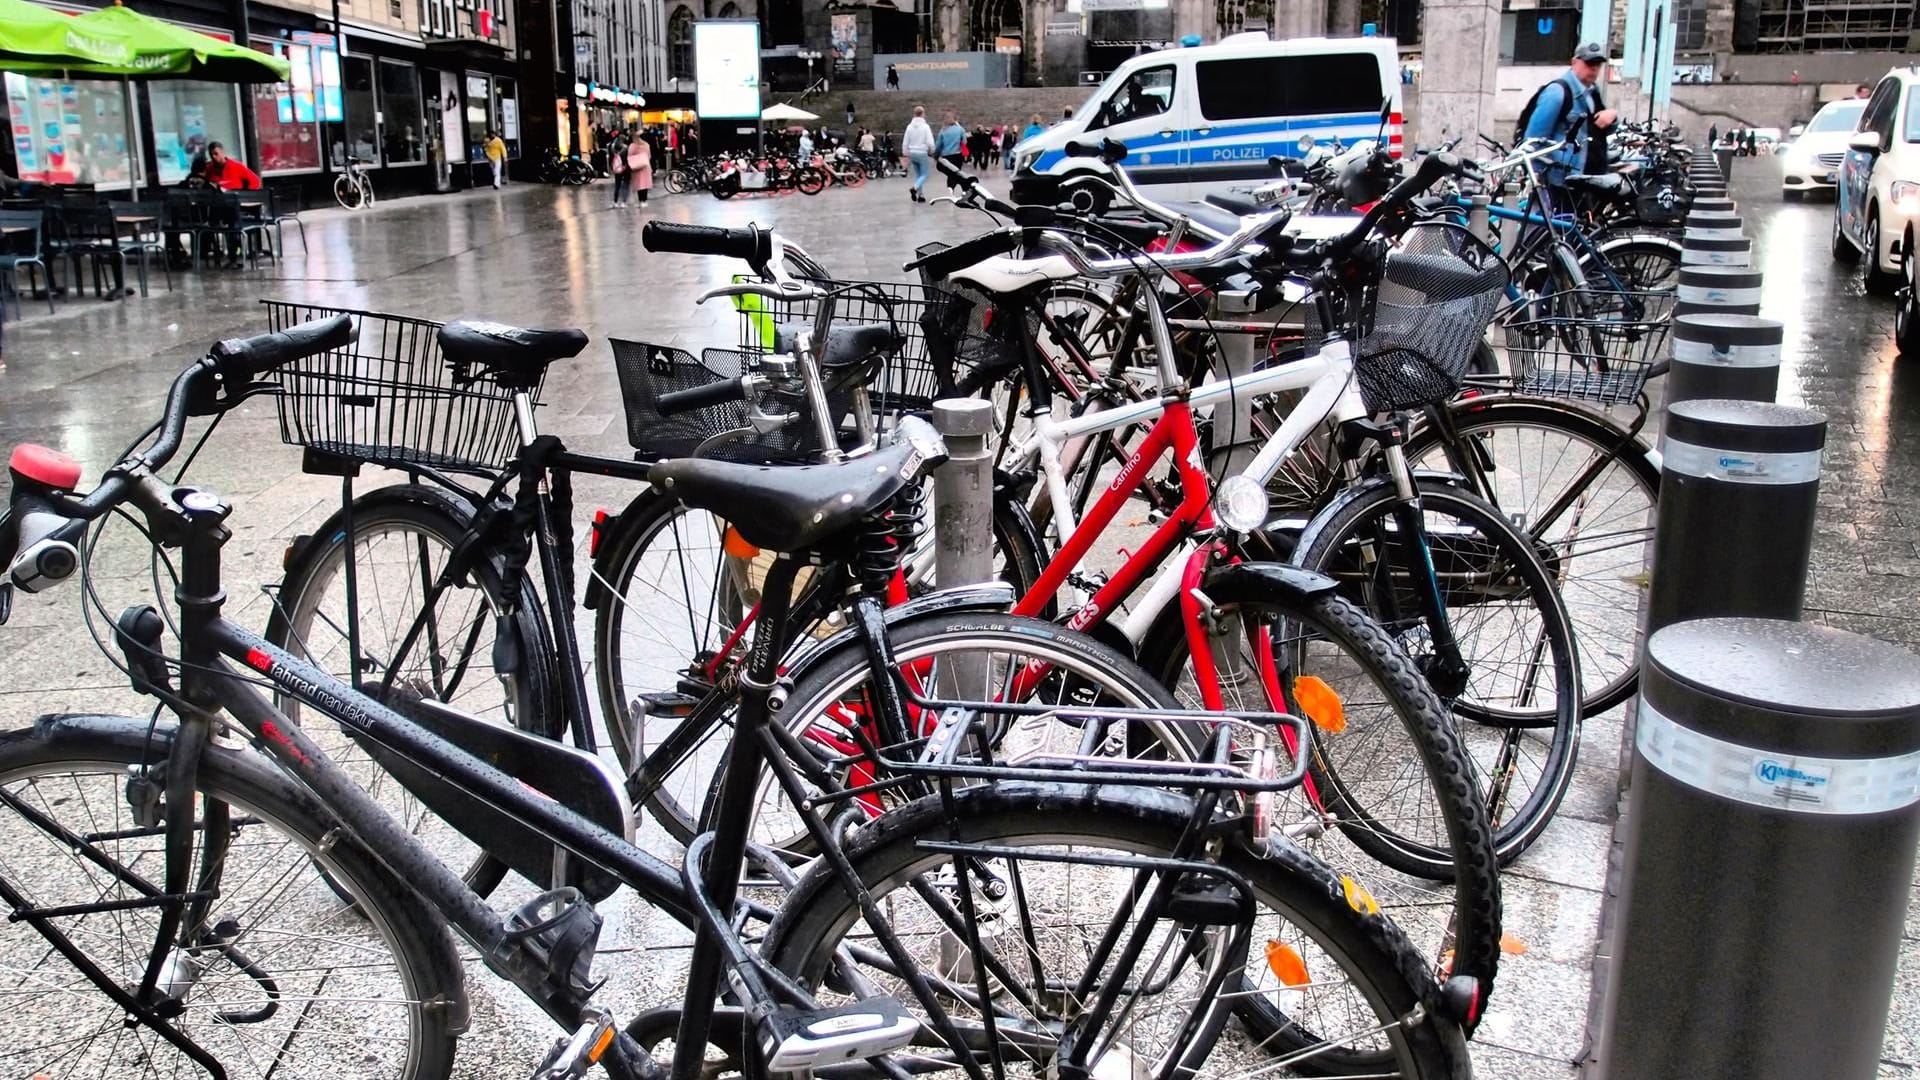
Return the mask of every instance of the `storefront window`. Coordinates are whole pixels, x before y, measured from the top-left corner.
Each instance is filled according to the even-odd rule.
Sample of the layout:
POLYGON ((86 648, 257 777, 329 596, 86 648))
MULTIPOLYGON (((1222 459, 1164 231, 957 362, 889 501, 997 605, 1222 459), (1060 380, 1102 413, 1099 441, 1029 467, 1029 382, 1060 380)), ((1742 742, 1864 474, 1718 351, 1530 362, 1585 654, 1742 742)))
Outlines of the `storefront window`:
POLYGON ((491 94, 490 79, 484 75, 467 74, 466 79, 467 86, 466 101, 466 120, 469 155, 469 161, 478 163, 486 161, 484 146, 487 135, 493 126, 490 110, 491 94))
POLYGON ((510 158, 517 158, 520 152, 518 110, 515 85, 513 80, 496 77, 493 81, 494 99, 494 116, 510 158))
POLYGON ((378 165, 378 116, 373 83, 373 66, 371 58, 351 56, 341 59, 341 94, 344 116, 341 124, 336 127, 332 158, 335 166, 343 166, 346 153, 368 163, 378 165))
POLYGON ((292 68, 290 83, 254 84, 251 89, 262 174, 319 169, 322 159, 315 116, 314 77, 314 50, 303 44, 266 43, 254 45, 258 50, 287 59, 292 68))
MULTIPOLYGON (((90 183, 103 188, 128 187, 130 166, 138 155, 129 153, 126 100, 121 83, 98 81, 66 81, 28 77, 9 72, 4 77, 19 179, 52 184, 90 183)), ((133 174, 144 182, 142 173, 133 174)))
POLYGON ((382 59, 378 64, 381 134, 385 164, 391 166, 418 163, 425 160, 424 127, 418 69, 410 64, 382 59))
POLYGON ((171 185, 185 179, 195 158, 204 154, 209 142, 221 142, 235 158, 242 156, 238 107, 234 85, 183 80, 162 80, 149 83, 154 145, 160 183, 171 185))

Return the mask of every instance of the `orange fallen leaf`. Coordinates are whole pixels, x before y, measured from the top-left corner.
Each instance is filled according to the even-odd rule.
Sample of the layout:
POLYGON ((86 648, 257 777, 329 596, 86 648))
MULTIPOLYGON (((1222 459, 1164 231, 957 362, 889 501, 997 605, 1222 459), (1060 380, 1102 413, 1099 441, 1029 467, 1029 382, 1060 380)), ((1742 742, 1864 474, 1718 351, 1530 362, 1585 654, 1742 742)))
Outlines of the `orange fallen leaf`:
POLYGON ((1503 932, 1500 941, 1500 948, 1502 953, 1508 955, 1524 955, 1528 950, 1528 946, 1518 938, 1510 932, 1503 932))

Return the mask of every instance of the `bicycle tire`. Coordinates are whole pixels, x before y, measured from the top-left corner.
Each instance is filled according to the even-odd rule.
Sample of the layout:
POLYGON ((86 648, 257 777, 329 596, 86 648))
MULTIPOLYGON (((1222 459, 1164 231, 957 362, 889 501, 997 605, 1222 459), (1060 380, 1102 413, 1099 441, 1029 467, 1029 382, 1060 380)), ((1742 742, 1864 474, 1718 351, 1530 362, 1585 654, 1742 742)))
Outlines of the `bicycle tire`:
MULTIPOLYGON (((514 637, 520 670, 509 677, 493 669, 496 652, 479 637, 466 641, 466 662, 476 666, 454 681, 454 699, 425 692, 419 676, 396 684, 388 702, 401 708, 415 696, 428 697, 550 739, 564 739, 566 730, 553 669, 554 648, 530 581, 524 581, 505 626, 514 637), (476 686, 486 697, 460 697, 456 690, 461 686, 476 686), (499 710, 490 709, 494 689, 502 690, 499 710)), ((292 555, 264 632, 270 642, 345 678, 344 662, 333 664, 314 630, 315 619, 345 635, 344 602, 330 614, 321 607, 344 570, 345 512, 337 511, 292 555)), ((359 542, 371 548, 376 537, 410 535, 442 552, 452 552, 471 536, 471 510, 445 492, 420 485, 399 485, 363 494, 354 500, 353 527, 359 542)), ((449 829, 433 843, 454 863, 465 863, 464 877, 476 892, 485 897, 505 878, 506 866, 449 829)), ((475 567, 461 599, 485 605, 473 609, 474 618, 498 634, 498 614, 509 606, 498 560, 483 560, 475 567)), ((370 591, 363 568, 359 587, 363 655, 370 630, 384 629, 381 639, 394 649, 418 612, 417 607, 391 620, 377 583, 370 591), (373 628, 374 621, 394 624, 373 628)), ((382 770, 374 765, 362 777, 374 792, 391 784, 401 803, 395 812, 421 829, 430 829, 429 812, 407 803, 408 795, 382 770)), ((433 658, 414 666, 388 649, 379 670, 397 666, 403 671, 431 670, 444 660, 444 649, 435 650, 422 634, 411 655, 433 658)), ((372 761, 349 741, 326 746, 343 765, 372 761)), ((296 723, 300 722, 301 702, 282 694, 276 703, 296 723)), ((316 724, 309 731, 318 740, 332 730, 316 724)))
POLYGON ((352 180, 351 176, 343 175, 336 178, 333 190, 335 199, 340 206, 350 210, 359 208, 363 192, 352 180))
MULTIPOLYGON (((1304 822, 1331 815, 1337 832, 1320 838, 1296 837, 1296 842, 1321 861, 1352 870, 1363 855, 1408 878, 1451 883, 1451 899, 1424 884, 1370 874, 1364 881, 1387 912, 1434 962, 1451 951, 1454 972, 1479 978, 1484 999, 1492 994, 1500 956, 1502 904, 1494 832, 1453 719, 1409 657, 1374 620, 1344 598, 1330 592, 1289 599, 1249 578, 1217 574, 1203 586, 1214 605, 1246 622, 1248 611, 1260 612, 1261 621, 1300 639, 1275 655, 1296 678, 1281 686, 1282 702, 1274 703, 1256 680, 1246 697, 1230 694, 1225 706, 1312 716, 1293 690, 1301 676, 1320 678, 1344 698, 1340 733, 1316 722, 1308 785, 1289 793, 1284 807, 1304 822), (1427 793, 1425 806, 1411 809, 1432 819, 1419 836, 1410 835, 1405 789, 1385 791, 1378 800, 1365 790, 1354 763, 1374 745, 1382 745, 1389 785, 1414 762, 1427 793), (1391 716, 1370 720, 1352 706, 1373 696, 1351 676, 1339 675, 1343 659, 1381 696, 1392 698, 1391 716), (1334 657, 1308 658, 1308 640, 1336 649, 1334 657), (1340 849, 1342 838, 1359 852, 1340 849)), ((1171 613, 1157 622, 1142 649, 1143 665, 1193 708, 1198 696, 1187 681, 1188 645, 1183 621, 1171 613)), ((1242 1021, 1263 1040, 1287 1041, 1288 1020, 1252 997, 1238 1010, 1242 1021)))
MULTIPOLYGON (((623 768, 630 773, 636 765, 636 718, 633 702, 637 691, 665 689, 701 649, 721 645, 745 608, 734 594, 711 592, 710 583, 718 572, 700 578, 699 560, 687 560, 688 535, 700 536, 707 567, 718 561, 721 534, 710 514, 689 510, 671 498, 649 491, 638 496, 621 514, 604 540, 603 555, 594 563, 595 585, 604 591, 596 602, 594 628, 596 685, 610 741, 623 768), (626 619, 635 606, 627 599, 640 591, 635 576, 660 539, 671 541, 671 551, 660 552, 661 581, 670 587, 676 577, 682 584, 681 611, 694 612, 693 591, 705 591, 700 608, 726 618, 690 628, 687 641, 653 639, 666 647, 645 677, 637 675, 622 643, 636 636, 628 632, 626 619), (687 521, 686 533, 675 525, 687 521)), ((1007 505, 996 498, 993 528, 1003 573, 1019 591, 1031 587, 1040 572, 1039 554, 1007 505)), ((685 843, 698 833, 700 813, 687 805, 710 794, 710 785, 694 780, 691 787, 678 796, 664 786, 648 798, 647 809, 677 841, 685 843)))
MULTIPOLYGON (((1477 456, 1470 475, 1475 494, 1499 507, 1508 520, 1522 526, 1533 540, 1557 551, 1560 593, 1576 629, 1586 717, 1598 716, 1622 704, 1636 690, 1639 670, 1639 633, 1633 617, 1641 598, 1639 580, 1650 547, 1653 515, 1661 474, 1647 445, 1607 416, 1558 400, 1491 394, 1449 403, 1449 422, 1477 456), (1598 538, 1586 545, 1558 525, 1566 513, 1544 523, 1544 513, 1563 501, 1583 508, 1576 529, 1589 523, 1584 508, 1599 503, 1598 538), (1566 451, 1555 452, 1547 443, 1554 436, 1588 452, 1586 462, 1575 462, 1566 481, 1557 483, 1525 471, 1531 464, 1552 473, 1563 471, 1566 451), (1580 569, 1579 559, 1607 556, 1588 570, 1580 569), (1488 464, 1501 476, 1487 476, 1488 464), (1536 438, 1523 432, 1548 432, 1536 438)), ((1407 461, 1416 467, 1461 472, 1449 453, 1444 431, 1430 423, 1417 426, 1406 446, 1407 461)))
MULTIPOLYGON (((450 1074, 466 999, 461 965, 443 921, 357 841, 341 842, 337 818, 259 753, 212 745, 198 762, 196 805, 229 807, 234 839, 212 888, 220 890, 201 926, 232 918, 238 928, 232 946, 278 983, 276 993, 296 1003, 257 1023, 229 1023, 216 1019, 214 1004, 257 1006, 270 998, 227 952, 198 969, 181 1014, 173 1020, 228 1068, 228 1076, 373 1076, 372 1058, 391 1039, 391 1024, 405 1017, 405 1062, 384 1076, 412 1080, 441 1080, 450 1074), (299 945, 297 921, 312 918, 314 941, 334 944, 345 953, 340 968, 322 970, 299 945), (417 1002, 383 1020, 368 1015, 384 990, 397 1002, 417 1002), (296 1048, 302 1038, 318 1040, 328 1060, 299 1062, 296 1048), (375 977, 374 948, 393 957, 391 983, 375 977), (338 979, 348 988, 334 1009, 319 995, 338 979), (262 1061, 248 1050, 263 1043, 277 1048, 262 1061), (284 876, 265 872, 277 853, 284 876), (270 912, 271 924, 250 919, 249 912, 270 912), (342 919, 343 897, 356 911, 342 919)), ((65 827, 97 833, 90 850, 152 876, 162 857, 162 838, 134 825, 124 794, 131 769, 164 759, 174 728, 131 717, 53 716, 0 736, 0 788, 58 822, 63 813, 86 812, 65 827), (35 791, 60 772, 59 801, 35 791)), ((25 955, 44 965, 42 986, 59 1011, 35 1032, 72 1031, 74 1056, 48 1049, 47 1069, 21 1063, 28 1039, 1 1052, 24 1075, 146 1076, 172 1073, 152 1058, 172 1051, 158 1036, 136 1037, 144 1053, 89 1061, 118 1040, 80 1047, 99 1031, 121 1031, 125 1012, 48 948, 46 941, 24 922, 0 923, 0 953, 10 970, 25 955), (101 1003, 96 1024, 85 1015, 88 1001, 101 1003)), ((37 901, 55 905, 71 896, 86 903, 137 896, 137 890, 75 854, 67 837, 50 837, 0 807, 0 833, 8 837, 8 881, 37 901), (34 837, 44 836, 50 849, 41 874, 35 872, 34 837)), ((154 941, 153 908, 139 908, 88 921, 68 936, 124 989, 136 988, 154 941), (117 951, 106 939, 115 928, 132 931, 117 951)), ((176 1057, 173 1067, 198 1075, 197 1065, 176 1057)), ((196 865, 204 851, 196 832, 196 865)))
POLYGON ((793 178, 793 186, 802 193, 811 196, 816 196, 825 190, 828 181, 825 173, 821 170, 806 166, 796 171, 793 178))
MULTIPOLYGON (((1493 559, 1493 584, 1499 592, 1525 591, 1510 602, 1514 613, 1524 609, 1538 619, 1537 631, 1530 621, 1519 630, 1540 635, 1527 649, 1538 654, 1520 663, 1529 674, 1550 665, 1552 707, 1499 709, 1491 699, 1500 687, 1494 679, 1508 670, 1499 656, 1480 653, 1479 627, 1455 613, 1475 605, 1490 613, 1503 598, 1463 589, 1446 593, 1450 620, 1472 680, 1460 694, 1444 698, 1458 720, 1478 786, 1485 793, 1499 777, 1509 785, 1521 779, 1520 763, 1505 761, 1509 753, 1519 753, 1528 732, 1545 731, 1546 748, 1536 759, 1537 779, 1515 806, 1510 785, 1487 802, 1494 821, 1494 846, 1503 865, 1522 854, 1546 828, 1571 783, 1576 762, 1582 706, 1574 631, 1535 543, 1515 531, 1498 509, 1460 488, 1423 476, 1415 479, 1423 513, 1462 523, 1451 530, 1429 528, 1430 549, 1442 565, 1441 588, 1457 579, 1473 584, 1486 575, 1474 560, 1493 559), (1488 729, 1502 733, 1491 769, 1481 760, 1477 734, 1488 729), (1454 599, 1469 601, 1456 610, 1454 599)), ((1354 557, 1371 558, 1359 545, 1362 534, 1391 537, 1390 520, 1400 496, 1389 483, 1331 506, 1306 527, 1295 553, 1295 565, 1334 578, 1420 662, 1429 655, 1411 647, 1423 641, 1427 623, 1415 599, 1380 595, 1346 564, 1354 557), (1395 610, 1382 612, 1382 603, 1391 603, 1395 610)), ((1534 686, 1522 679, 1523 694, 1534 686)))
POLYGON ((1583 253, 1581 263, 1589 282, 1598 285, 1605 277, 1597 273, 1601 259, 1611 267, 1627 290, 1638 292, 1670 290, 1677 286, 1681 260, 1677 245, 1671 238, 1643 229, 1621 229, 1595 238, 1593 251, 1583 253))
MULTIPOLYGON (((1071 847, 1074 840, 1119 852, 1158 854, 1173 850, 1192 804, 1168 792, 1005 781, 957 791, 951 805, 933 796, 891 813, 853 835, 844 848, 856 875, 897 923, 904 903, 891 903, 903 884, 920 881, 947 859, 924 850, 924 842, 986 843, 1015 848, 1036 844, 1071 847)), ((1414 1011, 1434 976, 1390 921, 1378 913, 1361 914, 1342 878, 1295 848, 1282 847, 1266 858, 1230 844, 1218 860, 1252 885, 1262 916, 1253 933, 1314 959, 1314 987, 1332 988, 1327 969, 1351 979, 1371 1020, 1388 1028, 1382 1039, 1403 1076, 1423 1080, 1462 1076, 1468 1059, 1462 1031, 1437 1015, 1411 1027, 1396 1022, 1414 1011), (1277 932, 1280 918, 1298 933, 1277 932)), ((857 904, 831 873, 818 866, 803 878, 769 927, 764 951, 774 965, 810 989, 829 989, 836 950, 861 923, 857 904)), ((1212 1038, 1191 1044, 1178 1062, 1167 1060, 1153 1075, 1192 1075, 1210 1054, 1231 1006, 1224 993, 1207 1001, 1208 1015, 1198 1027, 1212 1038)), ((1056 889, 1043 903, 1069 912, 1099 895, 1093 888, 1056 889)), ((1338 1063, 1307 1061, 1295 1065, 1308 1074, 1339 1072, 1338 1063)))
POLYGON ((687 174, 680 168, 668 170, 663 180, 663 184, 669 194, 683 194, 688 188, 687 174))

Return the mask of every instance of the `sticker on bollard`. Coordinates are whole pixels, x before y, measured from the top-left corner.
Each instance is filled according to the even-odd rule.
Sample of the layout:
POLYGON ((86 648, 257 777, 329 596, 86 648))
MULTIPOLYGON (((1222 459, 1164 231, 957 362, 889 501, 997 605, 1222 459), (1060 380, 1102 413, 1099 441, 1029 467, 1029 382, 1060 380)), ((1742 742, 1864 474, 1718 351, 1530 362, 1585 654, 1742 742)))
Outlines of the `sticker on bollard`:
POLYGON ((1730 615, 1797 619, 1803 610, 1805 584, 1809 568, 1826 421, 1820 414, 1801 408, 1749 401, 1696 400, 1670 403, 1661 443, 1661 481, 1656 505, 1646 608, 1648 632, 1689 619, 1730 615))
POLYGON ((1696 266, 1680 267, 1676 295, 1675 314, 1730 314, 1757 315, 1763 282, 1762 272, 1746 267, 1696 266))
POLYGON ((1750 241, 1744 238, 1707 238, 1688 235, 1682 237, 1682 256, 1681 261, 1683 265, 1716 265, 1745 266, 1750 265, 1750 241))
POLYGON ((1751 315, 1692 312, 1675 316, 1670 338, 1672 363, 1667 385, 1668 403, 1713 398, 1771 402, 1776 397, 1784 334, 1783 323, 1751 315))
POLYGON ((1621 828, 1624 846, 1617 925, 1596 1053, 1599 1080, 1734 1076, 1746 1080, 1874 1080, 1880 1069, 1920 834, 1920 658, 1897 646, 1826 627, 1766 618, 1708 618, 1654 632, 1646 646, 1628 806, 1621 828))

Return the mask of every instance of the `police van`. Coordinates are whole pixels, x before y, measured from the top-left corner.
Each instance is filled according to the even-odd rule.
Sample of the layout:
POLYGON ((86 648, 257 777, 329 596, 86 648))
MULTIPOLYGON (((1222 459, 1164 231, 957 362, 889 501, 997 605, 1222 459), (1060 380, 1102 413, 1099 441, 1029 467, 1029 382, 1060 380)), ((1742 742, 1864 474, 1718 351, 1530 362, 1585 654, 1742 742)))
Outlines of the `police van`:
POLYGON ((1263 32, 1232 35, 1213 45, 1163 50, 1134 57, 1113 72, 1071 118, 1017 145, 1014 164, 1063 179, 1076 172, 1105 170, 1096 159, 1067 157, 1067 143, 1113 138, 1129 146, 1126 168, 1134 182, 1157 199, 1198 199, 1207 194, 1253 187, 1272 179, 1271 157, 1303 157, 1303 135, 1322 148, 1381 136, 1383 104, 1388 114, 1385 134, 1392 154, 1401 152, 1403 115, 1397 48, 1393 39, 1376 37, 1271 39, 1263 32))

